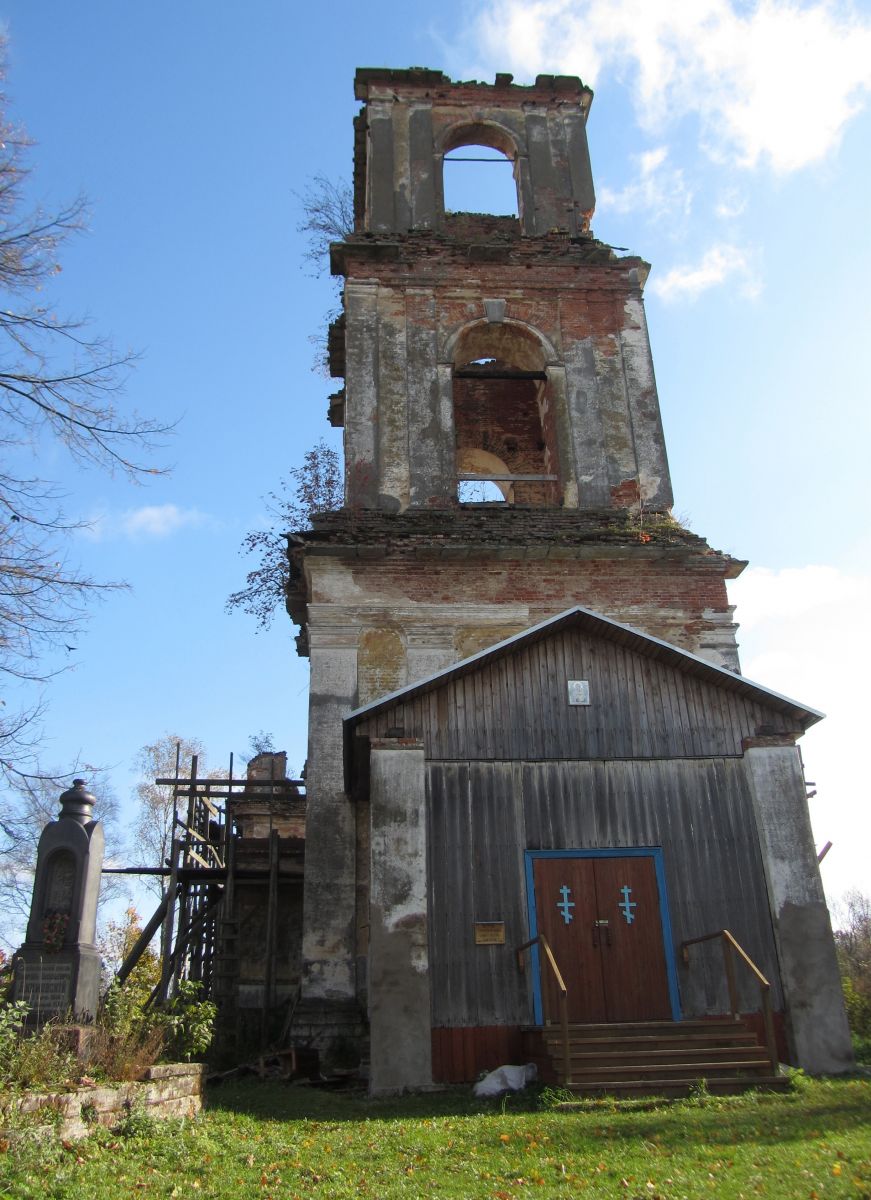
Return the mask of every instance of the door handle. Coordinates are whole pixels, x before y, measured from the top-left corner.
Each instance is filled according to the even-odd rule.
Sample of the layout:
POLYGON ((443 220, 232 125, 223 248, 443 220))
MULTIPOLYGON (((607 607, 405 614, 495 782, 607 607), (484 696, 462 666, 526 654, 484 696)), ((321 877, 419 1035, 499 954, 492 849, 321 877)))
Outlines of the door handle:
POLYGON ((600 944, 600 932, 604 930, 605 937, 607 946, 611 947, 611 940, 610 925, 608 919, 595 919, 592 924, 592 943, 594 948, 599 948, 600 944))

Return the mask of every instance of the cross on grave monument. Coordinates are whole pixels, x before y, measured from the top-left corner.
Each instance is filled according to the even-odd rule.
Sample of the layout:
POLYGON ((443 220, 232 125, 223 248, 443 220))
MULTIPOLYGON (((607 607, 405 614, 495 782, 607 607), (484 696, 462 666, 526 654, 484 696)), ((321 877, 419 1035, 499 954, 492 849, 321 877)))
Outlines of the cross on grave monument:
POLYGON ((71 1012, 77 1021, 92 1020, 98 1007, 101 960, 95 943, 96 915, 104 848, 103 826, 91 816, 95 798, 87 791, 85 781, 78 779, 60 797, 61 808, 57 819, 47 824, 40 836, 30 916, 25 941, 15 957, 14 1000, 25 1000, 29 1007, 28 1022, 36 1023, 71 1012))

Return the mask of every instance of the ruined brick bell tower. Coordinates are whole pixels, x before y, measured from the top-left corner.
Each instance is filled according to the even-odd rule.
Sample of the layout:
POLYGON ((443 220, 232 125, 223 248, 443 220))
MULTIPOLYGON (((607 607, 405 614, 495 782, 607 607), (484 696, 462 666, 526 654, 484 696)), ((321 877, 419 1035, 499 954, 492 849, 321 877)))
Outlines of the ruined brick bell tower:
POLYGON ((649 268, 639 257, 620 257, 590 233, 594 194, 585 132, 593 93, 574 77, 539 76, 532 86, 515 86, 510 75, 496 75, 495 84, 453 83, 440 72, 416 69, 357 71, 354 170, 355 232, 332 250, 332 271, 345 277, 344 312, 330 331, 330 373, 345 385, 331 401, 330 420, 344 426, 345 508, 316 518, 313 530, 293 538, 290 613, 302 628, 300 648, 311 657, 303 992, 297 1021, 326 1037, 359 1029, 367 1001, 368 853, 365 807, 348 799, 343 778, 342 719, 355 709, 579 603, 736 671, 737 652, 725 581, 743 567, 670 519, 672 494, 642 296, 649 268), (513 162, 517 217, 445 212, 442 163, 449 153, 468 146, 490 146, 513 162))

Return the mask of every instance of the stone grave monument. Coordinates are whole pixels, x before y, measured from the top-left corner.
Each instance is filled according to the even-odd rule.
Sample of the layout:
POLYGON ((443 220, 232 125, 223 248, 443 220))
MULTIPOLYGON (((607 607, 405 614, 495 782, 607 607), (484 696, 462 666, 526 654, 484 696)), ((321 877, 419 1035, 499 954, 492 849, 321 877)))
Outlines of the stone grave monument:
POLYGON ((95 797, 88 792, 84 780, 75 779, 72 787, 60 796, 61 809, 57 819, 45 826, 40 838, 30 915, 25 942, 15 957, 14 999, 26 1001, 30 1009, 28 1021, 36 1024, 71 1012, 75 1021, 86 1022, 93 1019, 98 1007, 101 959, 95 943, 96 914, 104 850, 104 831, 92 814, 95 797))

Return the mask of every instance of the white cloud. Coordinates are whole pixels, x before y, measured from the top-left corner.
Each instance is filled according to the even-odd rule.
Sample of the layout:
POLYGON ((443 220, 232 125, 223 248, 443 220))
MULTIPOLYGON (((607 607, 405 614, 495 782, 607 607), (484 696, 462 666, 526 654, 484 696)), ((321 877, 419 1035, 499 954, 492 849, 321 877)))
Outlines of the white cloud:
POLYGON ((758 0, 740 4, 733 0, 589 0, 584 6, 565 0, 488 0, 466 35, 465 45, 474 41, 485 60, 470 72, 481 75, 508 69, 527 79, 542 70, 579 75, 593 85, 601 73, 633 78, 639 123, 660 135, 665 120, 695 115, 701 120, 703 141, 710 155, 749 167, 766 160, 777 172, 791 172, 818 160, 835 148, 848 121, 865 104, 871 85, 871 19, 842 0, 799 3, 794 0, 758 0))
POLYGON ((784 568, 779 570, 757 567, 745 571, 733 587, 746 609, 740 625, 746 631, 772 619, 782 620, 827 612, 834 617, 846 606, 865 606, 866 612, 871 610, 871 593, 868 579, 860 575, 847 574, 830 565, 811 565, 799 568, 784 568))
POLYGON ((871 574, 842 571, 830 566, 812 565, 778 570, 751 568, 729 587, 731 600, 736 603, 743 672, 751 679, 826 713, 826 719, 811 729, 801 741, 808 779, 816 783, 817 796, 809 802, 818 848, 831 839, 834 847, 823 863, 823 877, 830 897, 836 897, 852 886, 869 893, 867 848, 871 840, 871 811, 865 749, 867 742, 867 691, 871 659, 866 624, 871 607, 871 574))
POLYGON ((715 215, 724 220, 732 220, 742 215, 747 205, 747 198, 734 189, 727 189, 720 197, 714 208, 715 215))
POLYGON ((173 503, 140 507, 116 514, 101 513, 93 517, 83 532, 94 541, 120 537, 135 540, 168 538, 182 529, 199 527, 207 523, 209 518, 198 510, 181 508, 173 503))
POLYGON ((618 191, 603 186, 598 189, 597 206, 599 212, 609 209, 619 213, 642 211, 649 218, 678 213, 689 214, 693 195, 685 182, 682 171, 667 164, 668 149, 663 145, 635 156, 638 168, 636 180, 618 191))
POLYGON ((660 278, 654 276, 647 289, 668 303, 680 299, 694 300, 703 292, 721 284, 734 277, 738 277, 742 294, 752 297, 758 293, 759 286, 747 252, 733 245, 721 244, 708 249, 698 263, 678 266, 673 268, 660 278))

